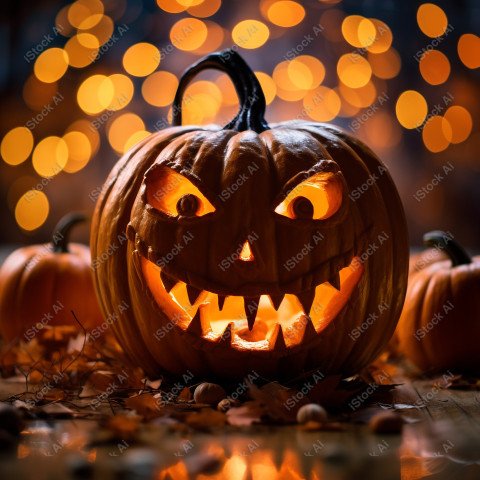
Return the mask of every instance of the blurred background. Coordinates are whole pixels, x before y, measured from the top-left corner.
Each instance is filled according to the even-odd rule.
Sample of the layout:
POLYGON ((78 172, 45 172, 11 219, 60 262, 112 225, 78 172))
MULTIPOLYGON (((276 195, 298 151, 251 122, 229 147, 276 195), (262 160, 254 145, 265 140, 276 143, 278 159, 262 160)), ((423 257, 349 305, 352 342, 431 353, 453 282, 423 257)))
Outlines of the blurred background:
MULTIPOLYGON (((72 2, 56 0, 8 0, 1 3, 0 34, 1 146, 0 175, 1 245, 46 242, 56 221, 71 209, 92 212, 103 181, 121 154, 149 133, 169 125, 171 114, 170 108, 181 71, 204 54, 228 47, 237 49, 255 71, 265 91, 269 123, 297 118, 333 123, 360 137, 385 161, 395 179, 406 209, 412 244, 420 244, 423 232, 438 228, 450 231, 470 249, 480 249, 480 143, 479 124, 480 3, 474 0, 438 1, 434 3, 385 0, 79 0, 72 2)), ((232 84, 224 74, 204 72, 189 86, 184 104, 184 124, 228 123, 239 107, 232 84)), ((89 241, 86 227, 77 234, 79 240, 89 241)))

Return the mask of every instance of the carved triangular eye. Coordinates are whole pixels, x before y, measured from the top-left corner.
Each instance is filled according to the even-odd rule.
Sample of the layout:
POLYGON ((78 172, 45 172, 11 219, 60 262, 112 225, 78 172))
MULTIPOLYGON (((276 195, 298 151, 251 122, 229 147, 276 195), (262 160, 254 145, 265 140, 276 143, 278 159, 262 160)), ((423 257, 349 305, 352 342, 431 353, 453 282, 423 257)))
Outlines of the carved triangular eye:
POLYGON ((171 217, 199 217, 215 211, 214 207, 197 186, 192 183, 188 178, 168 167, 159 167, 147 175, 146 182, 146 201, 153 207, 171 217))
POLYGON ((292 219, 301 219, 324 220, 330 217, 337 212, 342 203, 343 191, 343 185, 341 180, 337 174, 329 172, 321 172, 313 175, 297 185, 291 190, 280 204, 275 209, 276 213, 292 219))

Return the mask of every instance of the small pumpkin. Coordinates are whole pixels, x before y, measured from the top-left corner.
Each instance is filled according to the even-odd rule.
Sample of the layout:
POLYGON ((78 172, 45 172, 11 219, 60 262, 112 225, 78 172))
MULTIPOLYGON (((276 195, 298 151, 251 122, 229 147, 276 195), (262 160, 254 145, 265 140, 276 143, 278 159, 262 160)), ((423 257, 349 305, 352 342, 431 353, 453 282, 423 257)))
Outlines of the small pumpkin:
POLYGON ((319 368, 324 373, 353 373, 371 361, 382 349, 394 331, 406 290, 408 263, 408 243, 404 213, 396 188, 383 163, 363 144, 334 126, 299 120, 270 126, 265 120, 265 98, 257 78, 237 52, 230 50, 210 54, 187 69, 181 78, 173 104, 173 127, 155 133, 127 152, 110 173, 98 200, 92 224, 91 245, 93 262, 115 245, 115 252, 94 270, 98 296, 105 315, 117 312, 118 319, 112 327, 130 359, 152 376, 167 372, 180 375, 189 370, 201 378, 240 378, 254 371, 270 378, 292 377, 305 370, 319 368), (241 104, 237 116, 225 126, 181 126, 182 96, 192 77, 209 67, 229 74, 241 104), (377 320, 356 339, 348 334, 361 327, 371 313, 377 320), (117 306, 124 301, 131 307, 120 312, 117 306))
POLYGON ((51 244, 33 245, 17 249, 7 257, 0 270, 0 333, 7 342, 16 339, 25 341, 33 338, 44 326, 77 325, 71 313, 72 309, 79 320, 87 330, 101 323, 102 317, 95 294, 93 283, 89 247, 76 243, 68 243, 69 234, 73 226, 87 219, 83 214, 73 213, 62 218, 54 229, 51 244))
POLYGON ((425 373, 453 369, 478 373, 480 369, 480 348, 476 342, 480 337, 480 298, 478 294, 480 282, 480 257, 471 257, 447 232, 433 231, 424 235, 424 243, 439 252, 444 252, 450 259, 436 261, 411 274, 404 307, 396 332, 397 350, 408 358, 425 373))

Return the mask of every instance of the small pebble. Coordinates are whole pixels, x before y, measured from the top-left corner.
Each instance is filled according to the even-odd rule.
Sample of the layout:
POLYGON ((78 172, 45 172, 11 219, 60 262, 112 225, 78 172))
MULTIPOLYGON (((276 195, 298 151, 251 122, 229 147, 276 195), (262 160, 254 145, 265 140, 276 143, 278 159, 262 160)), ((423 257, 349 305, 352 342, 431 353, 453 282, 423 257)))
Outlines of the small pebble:
POLYGON ((238 401, 228 398, 224 398, 219 402, 216 409, 222 412, 225 413, 232 408, 240 405, 238 401))
POLYGON ((21 412, 16 408, 10 405, 5 403, 0 403, 0 429, 5 431, 14 436, 18 436, 23 429, 24 429, 25 425, 21 412))
POLYGON ((297 422, 301 424, 305 424, 311 422, 323 423, 327 421, 327 412, 323 407, 318 404, 311 403, 304 405, 298 410, 297 415, 297 422))
POLYGON ((198 385, 194 392, 194 400, 196 403, 212 405, 217 405, 220 401, 226 397, 226 393, 224 389, 218 384, 210 383, 205 382, 198 385))
POLYGON ((403 421, 402 417, 395 413, 386 411, 377 414, 372 417, 369 422, 369 426, 370 430, 374 433, 386 434, 390 434, 401 433, 403 425, 403 421))

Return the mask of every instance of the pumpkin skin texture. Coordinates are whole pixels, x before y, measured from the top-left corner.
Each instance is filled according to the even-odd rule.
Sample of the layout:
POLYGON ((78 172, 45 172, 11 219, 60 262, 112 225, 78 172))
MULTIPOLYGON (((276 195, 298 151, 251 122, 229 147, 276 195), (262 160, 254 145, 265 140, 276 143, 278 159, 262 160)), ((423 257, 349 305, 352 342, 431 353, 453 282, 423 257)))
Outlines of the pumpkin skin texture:
POLYGON ((394 184, 382 163, 366 146, 335 127, 318 123, 294 121, 268 126, 264 120, 265 100, 257 79, 238 54, 230 50, 209 55, 189 68, 181 79, 173 107, 175 126, 153 134, 126 153, 110 173, 98 201, 92 223, 91 244, 93 260, 115 243, 115 252, 95 269, 95 285, 105 315, 116 313, 119 319, 111 325, 129 358, 152 376, 167 373, 175 375, 189 371, 204 379, 239 379, 253 371, 271 378, 291 378, 314 368, 326 373, 353 373, 369 363, 387 343, 394 330, 405 295, 408 267, 408 243, 403 209, 394 184), (190 78, 205 68, 216 68, 228 72, 237 90, 241 106, 239 113, 226 127, 181 126, 181 97, 190 78), (356 341, 347 335, 373 311, 379 317, 356 341), (365 184, 374 173, 377 180, 354 202, 348 193, 365 184), (130 307, 121 313, 118 307, 124 300, 130 307), (379 304, 389 305, 379 313, 379 304))
POLYGON ((405 303, 395 335, 398 351, 414 363, 423 373, 436 372, 449 369, 478 374, 480 370, 480 351, 476 342, 480 335, 480 303, 478 295, 478 287, 480 283, 480 257, 471 257, 452 238, 442 231, 433 231, 424 236, 425 243, 448 255, 449 259, 434 262, 410 276, 405 303))
POLYGON ((90 252, 87 246, 75 243, 68 243, 68 234, 74 224, 85 221, 86 217, 80 214, 71 214, 62 218, 54 231, 52 243, 48 244, 28 246, 17 250, 7 257, 0 270, 0 334, 8 342, 18 339, 25 341, 32 339, 41 327, 39 323, 45 326, 78 325, 70 312, 73 310, 85 329, 90 329, 100 324, 103 318, 95 295, 90 262, 90 252))

